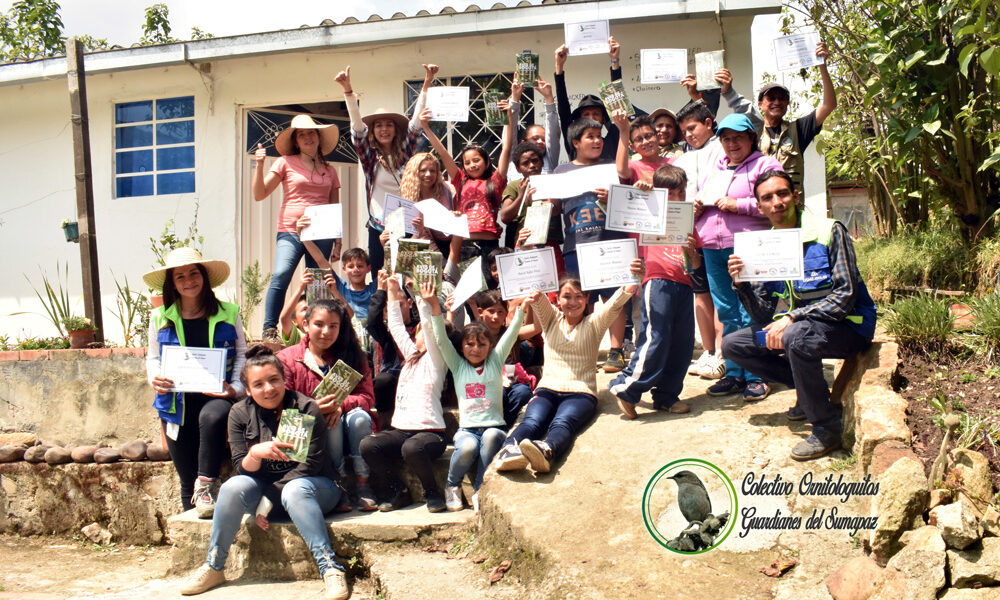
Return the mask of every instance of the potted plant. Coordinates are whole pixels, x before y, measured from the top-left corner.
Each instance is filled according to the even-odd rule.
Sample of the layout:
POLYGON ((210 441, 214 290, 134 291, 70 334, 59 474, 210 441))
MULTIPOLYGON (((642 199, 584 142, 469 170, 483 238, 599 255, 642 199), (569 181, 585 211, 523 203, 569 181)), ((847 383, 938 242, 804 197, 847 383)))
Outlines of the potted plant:
POLYGON ((62 323, 69 336, 71 349, 80 349, 87 348, 89 344, 95 342, 95 334, 96 328, 89 318, 74 315, 70 315, 62 320, 62 323))
POLYGON ((60 227, 62 228, 67 242, 74 242, 79 243, 79 233, 78 222, 74 220, 64 219, 61 223, 60 227))

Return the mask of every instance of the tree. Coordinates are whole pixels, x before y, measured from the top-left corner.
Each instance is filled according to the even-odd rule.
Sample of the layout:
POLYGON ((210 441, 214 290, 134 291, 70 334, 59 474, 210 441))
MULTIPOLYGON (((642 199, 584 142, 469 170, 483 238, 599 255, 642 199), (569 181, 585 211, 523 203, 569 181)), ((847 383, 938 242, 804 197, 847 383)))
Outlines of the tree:
POLYGON ((169 21, 169 9, 164 3, 158 3, 150 6, 145 9, 145 22, 143 26, 143 35, 140 41, 140 45, 145 45, 164 44, 180 41, 170 36, 171 28, 169 21))
POLYGON ((20 59, 33 59, 65 54, 65 39, 62 35, 63 24, 59 15, 60 5, 54 0, 17 0, 6 14, 0 16, 0 61, 9 62, 20 59))

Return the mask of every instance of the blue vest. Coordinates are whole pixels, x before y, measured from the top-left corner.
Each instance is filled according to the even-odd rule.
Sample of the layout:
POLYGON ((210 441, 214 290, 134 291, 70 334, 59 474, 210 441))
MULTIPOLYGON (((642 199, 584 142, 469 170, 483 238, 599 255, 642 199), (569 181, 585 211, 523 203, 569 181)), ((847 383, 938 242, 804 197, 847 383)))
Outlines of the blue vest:
MULTIPOLYGON (((226 366, 225 377, 228 382, 231 378, 236 357, 237 325, 239 308, 237 305, 220 301, 218 312, 208 318, 208 335, 211 348, 226 348, 226 366)), ((175 302, 169 308, 159 307, 153 313, 153 325, 157 330, 157 338, 162 359, 162 348, 167 345, 182 346, 186 345, 179 302, 175 302)), ((158 412, 161 419, 179 426, 184 424, 184 392, 171 392, 166 394, 155 394, 153 406, 158 412)))
MULTIPOLYGON (((765 288, 777 301, 774 319, 779 319, 790 311, 816 302, 826 297, 830 292, 833 286, 829 247, 832 237, 835 220, 815 216, 807 212, 800 212, 804 259, 804 279, 795 281, 769 281, 764 283, 765 288)), ((846 322, 853 327, 858 334, 868 340, 873 339, 876 323, 876 308, 864 282, 858 277, 854 294, 855 303, 851 312, 846 317, 846 322)))

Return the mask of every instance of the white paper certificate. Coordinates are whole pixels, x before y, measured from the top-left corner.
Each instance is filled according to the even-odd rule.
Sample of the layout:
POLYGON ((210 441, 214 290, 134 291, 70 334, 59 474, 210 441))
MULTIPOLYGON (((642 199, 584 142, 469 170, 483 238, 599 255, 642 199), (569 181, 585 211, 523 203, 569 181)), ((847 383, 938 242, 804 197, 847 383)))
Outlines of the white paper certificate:
POLYGON ((302 229, 300 237, 301 241, 332 239, 338 239, 343 237, 342 210, 341 204, 314 205, 306 207, 303 214, 311 219, 310 225, 302 229))
POLYGON ((703 204, 707 206, 713 206, 717 200, 728 195, 728 191, 734 177, 735 171, 730 169, 712 171, 707 177, 697 195, 697 198, 701 199, 703 204))
POLYGON ((531 186, 537 188, 532 198, 539 199, 558 199, 574 197, 598 189, 610 189, 611 185, 616 184, 620 181, 616 166, 612 164, 604 164, 572 170, 568 172, 556 174, 533 175, 530 180, 531 186))
POLYGON ((530 230, 530 235, 524 242, 525 246, 546 244, 547 240, 552 208, 554 206, 549 202, 542 201, 531 203, 526 210, 523 228, 530 230))
POLYGON ((745 232, 734 233, 734 253, 743 261, 744 267, 739 276, 740 281, 802 280, 804 271, 801 229, 794 228, 745 232))
POLYGON ((404 224, 405 222, 405 235, 416 235, 417 231, 412 221, 421 214, 415 206, 414 202, 386 192, 384 203, 384 212, 383 221, 387 220, 390 215, 400 208, 404 209, 405 213, 404 224))
POLYGON ((480 256, 470 263, 453 289, 453 310, 457 310, 461 308, 463 304, 478 292, 485 288, 485 282, 483 277, 482 264, 482 257, 480 256))
POLYGON ((449 235, 454 235, 465 238, 470 237, 467 215, 455 215, 436 200, 429 199, 418 202, 415 206, 418 211, 423 214, 425 227, 436 230, 449 235))
POLYGON ((526 296, 536 290, 543 292, 553 292, 558 290, 558 274, 556 266, 554 251, 553 247, 546 247, 535 250, 517 251, 513 253, 496 256, 496 261, 502 298, 508 300, 526 296))
POLYGON ((607 204, 605 229, 619 231, 635 233, 660 234, 664 233, 666 225, 666 214, 663 207, 666 202, 666 190, 660 189, 654 189, 649 192, 644 192, 634 187, 616 184, 610 187, 607 204))
POLYGON ((823 59, 817 57, 815 53, 817 44, 821 42, 818 31, 779 37, 773 41, 777 66, 778 70, 797 70, 823 64, 823 59))
POLYGON ((715 51, 699 53, 695 54, 695 61, 697 84, 697 89, 704 90, 721 89, 721 84, 715 80, 714 75, 716 72, 724 68, 724 49, 715 51))
POLYGON ((161 349, 160 361, 161 365, 161 376, 173 380, 173 391, 180 392, 220 393, 224 390, 223 383, 226 360, 226 350, 222 348, 217 349, 209 348, 163 345, 161 349))
POLYGON ((576 56, 598 54, 605 54, 609 52, 608 40, 610 36, 609 22, 605 20, 595 21, 564 24, 565 38, 569 56, 576 56))
POLYGON ((431 120, 436 121, 465 122, 469 119, 469 104, 470 92, 468 87, 435 86, 428 89, 426 100, 426 107, 432 110, 433 116, 431 120))
POLYGON ((576 244, 578 265, 586 265, 586 268, 581 268, 579 273, 583 290, 599 289, 639 283, 639 279, 630 272, 630 263, 638 257, 636 239, 627 239, 576 244))
POLYGON ((688 236, 694 231, 694 204, 687 202, 673 202, 667 201, 665 205, 666 222, 665 233, 661 235, 641 234, 639 244, 645 246, 688 246, 688 236))
POLYGON ((687 49, 642 49, 640 52, 641 84, 679 83, 688 73, 688 66, 687 49))

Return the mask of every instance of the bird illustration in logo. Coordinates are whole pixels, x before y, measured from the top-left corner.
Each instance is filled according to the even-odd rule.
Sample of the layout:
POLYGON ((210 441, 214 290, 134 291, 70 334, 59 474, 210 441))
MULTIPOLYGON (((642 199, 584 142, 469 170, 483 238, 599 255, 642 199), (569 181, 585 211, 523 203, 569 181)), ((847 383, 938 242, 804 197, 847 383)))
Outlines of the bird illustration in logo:
POLYGON ((711 514, 711 502, 705 487, 699 477, 691 471, 685 470, 667 478, 674 480, 678 487, 678 506, 683 516, 690 522, 701 522, 711 514))

